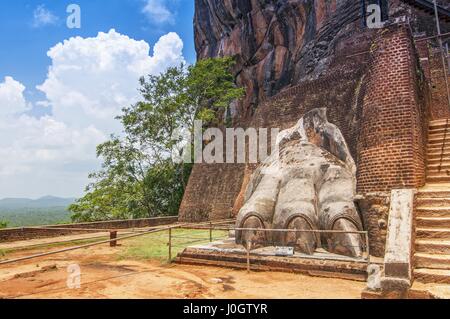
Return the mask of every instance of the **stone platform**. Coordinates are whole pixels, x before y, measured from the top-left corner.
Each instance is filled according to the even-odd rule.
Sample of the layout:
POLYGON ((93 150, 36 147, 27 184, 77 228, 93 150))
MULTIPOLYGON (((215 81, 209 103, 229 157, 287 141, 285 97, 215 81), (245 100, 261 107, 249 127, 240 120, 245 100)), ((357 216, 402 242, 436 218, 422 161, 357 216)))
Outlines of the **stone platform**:
POLYGON ((450 285, 444 284, 424 284, 420 282, 415 281, 410 290, 403 292, 377 292, 366 290, 363 291, 361 297, 363 299, 450 299, 450 285))
MULTIPOLYGON (((289 256, 279 256, 275 247, 266 247, 258 249, 252 250, 250 256, 250 269, 253 271, 275 271, 299 273, 314 276, 338 278, 360 281, 366 281, 368 261, 365 259, 358 259, 337 255, 331 254, 323 250, 317 250, 312 256, 299 253, 295 253, 289 256)), ((237 269, 247 269, 247 252, 243 247, 234 243, 234 239, 226 239, 228 240, 214 242, 206 245, 202 245, 192 246, 187 248, 177 256, 175 262, 182 264, 203 265, 226 267, 237 269)), ((380 264, 383 261, 376 258, 371 258, 370 262, 380 264)))

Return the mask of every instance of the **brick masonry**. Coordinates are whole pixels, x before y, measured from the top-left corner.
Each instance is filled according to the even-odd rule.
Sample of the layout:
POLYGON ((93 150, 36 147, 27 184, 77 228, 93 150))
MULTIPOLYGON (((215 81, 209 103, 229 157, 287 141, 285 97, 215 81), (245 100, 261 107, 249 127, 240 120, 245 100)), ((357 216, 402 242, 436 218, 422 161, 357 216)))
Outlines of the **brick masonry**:
POLYGON ((363 193, 386 191, 396 188, 415 188, 423 186, 425 182, 425 172, 426 120, 427 116, 419 82, 420 68, 410 32, 406 25, 396 25, 389 29, 382 30, 375 41, 377 49, 373 54, 373 61, 368 74, 368 82, 361 119, 358 143, 358 192, 363 193))
POLYGON ((442 62, 441 54, 440 50, 436 48, 428 47, 429 61, 430 70, 429 71, 430 82, 431 98, 431 116, 433 120, 436 120, 446 118, 450 118, 450 111, 444 74, 446 74, 450 86, 450 73, 448 69, 449 63, 446 64, 447 68, 446 72, 444 72, 442 62))
MULTIPOLYGON (((327 107, 329 121, 338 126, 345 137, 358 168, 357 177, 358 193, 364 197, 359 204, 365 228, 369 233, 371 253, 376 256, 383 256, 389 208, 390 190, 397 188, 418 188, 425 184, 425 156, 427 137, 427 124, 431 114, 432 98, 438 99, 439 95, 428 86, 428 75, 432 73, 434 61, 430 60, 431 69, 424 64, 423 55, 428 51, 427 46, 416 45, 409 25, 400 22, 375 31, 361 32, 345 41, 337 46, 335 55, 326 72, 318 78, 300 83, 261 103, 250 120, 239 124, 243 127, 288 128, 297 122, 300 117, 312 108, 327 107)), ((254 167, 250 165, 208 165, 202 164, 195 167, 180 210, 180 220, 201 220, 227 218, 236 215, 243 203, 243 194, 254 167)))

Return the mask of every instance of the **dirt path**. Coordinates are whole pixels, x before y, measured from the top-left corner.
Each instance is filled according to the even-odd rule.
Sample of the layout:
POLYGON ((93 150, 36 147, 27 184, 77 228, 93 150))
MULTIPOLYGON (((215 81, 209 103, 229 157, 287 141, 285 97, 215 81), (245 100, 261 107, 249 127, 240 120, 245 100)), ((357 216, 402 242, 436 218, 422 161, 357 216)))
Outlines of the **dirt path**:
MULTIPOLYGON (((311 277, 295 274, 271 272, 253 272, 249 274, 243 271, 212 267, 201 267, 182 265, 164 265, 156 261, 122 260, 118 259, 118 248, 100 246, 61 254, 17 264, 0 266, 0 298, 164 298, 312 298, 359 298, 365 283, 336 279, 311 277), (81 289, 67 289, 68 274, 67 267, 72 264, 80 265, 81 272, 81 289)), ((38 251, 28 251, 11 254, 8 258, 29 255, 38 251)))

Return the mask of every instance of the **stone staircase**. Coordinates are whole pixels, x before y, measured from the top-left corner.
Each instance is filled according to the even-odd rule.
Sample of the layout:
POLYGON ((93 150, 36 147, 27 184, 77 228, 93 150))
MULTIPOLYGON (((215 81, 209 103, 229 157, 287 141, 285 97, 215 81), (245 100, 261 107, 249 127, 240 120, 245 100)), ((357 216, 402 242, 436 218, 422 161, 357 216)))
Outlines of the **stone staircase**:
POLYGON ((420 189, 417 195, 416 224, 416 238, 415 242, 416 246, 415 259, 416 267, 414 273, 415 279, 420 282, 427 283, 435 283, 450 284, 450 120, 430 121, 429 141, 427 153, 427 182, 424 188, 420 189))

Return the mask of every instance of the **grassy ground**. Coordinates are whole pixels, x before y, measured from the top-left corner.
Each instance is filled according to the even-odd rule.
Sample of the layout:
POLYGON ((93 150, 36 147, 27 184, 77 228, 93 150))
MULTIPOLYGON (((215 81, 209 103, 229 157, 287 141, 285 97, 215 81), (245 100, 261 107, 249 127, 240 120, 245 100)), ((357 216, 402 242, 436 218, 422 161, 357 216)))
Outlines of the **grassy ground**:
MULTIPOLYGON (((163 262, 168 262, 169 252, 168 244, 169 240, 169 231, 161 231, 163 232, 154 233, 118 242, 120 246, 118 252, 119 259, 134 259, 143 260, 147 259, 156 260, 163 262)), ((210 239, 210 234, 209 230, 192 230, 174 229, 172 232, 172 258, 189 246, 209 243, 210 239)), ((20 251, 27 251, 27 250, 39 252, 41 248, 50 249, 61 249, 96 242, 102 240, 109 239, 109 237, 88 239, 62 243, 45 244, 21 249, 0 249, 0 260, 6 259, 8 254, 20 251)), ((225 231, 212 231, 213 241, 227 238, 229 233, 225 231)))
MULTIPOLYGON (((155 233, 140 237, 124 242, 124 246, 120 254, 120 258, 127 259, 149 259, 158 260, 162 262, 168 262, 169 250, 168 246, 169 238, 168 230, 160 233, 155 233)), ((189 230, 177 229, 172 231, 172 258, 175 258, 177 254, 183 251, 186 247, 194 245, 205 244, 210 242, 210 234, 209 230, 189 230)), ((213 241, 228 238, 228 232, 222 231, 212 231, 213 241)))

